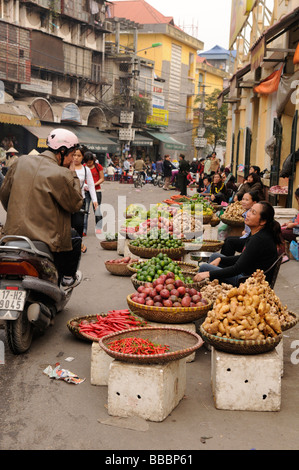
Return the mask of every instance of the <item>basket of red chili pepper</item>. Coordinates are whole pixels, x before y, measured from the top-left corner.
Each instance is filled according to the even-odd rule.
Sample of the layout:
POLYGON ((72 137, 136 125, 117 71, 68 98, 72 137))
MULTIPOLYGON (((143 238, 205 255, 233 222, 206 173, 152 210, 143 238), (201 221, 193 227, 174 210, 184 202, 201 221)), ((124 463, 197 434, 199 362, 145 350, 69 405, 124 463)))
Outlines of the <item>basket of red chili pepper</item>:
POLYGON ((109 334, 129 329, 146 325, 146 321, 133 314, 127 309, 117 310, 108 311, 108 313, 104 313, 73 318, 67 323, 67 327, 75 337, 87 341, 97 341, 102 337, 109 334))
POLYGON ((193 332, 175 327, 146 327, 142 328, 136 328, 118 333, 114 333, 104 337, 99 340, 99 344, 106 353, 117 360, 127 362, 141 364, 160 364, 186 357, 191 354, 202 346, 203 342, 202 338, 197 334, 193 332))

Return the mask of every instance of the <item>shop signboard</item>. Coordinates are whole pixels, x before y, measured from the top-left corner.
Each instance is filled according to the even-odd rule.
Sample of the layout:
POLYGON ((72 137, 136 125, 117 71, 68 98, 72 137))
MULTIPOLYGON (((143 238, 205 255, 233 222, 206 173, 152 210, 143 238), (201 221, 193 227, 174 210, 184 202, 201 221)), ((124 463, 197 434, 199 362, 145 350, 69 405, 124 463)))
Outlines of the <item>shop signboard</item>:
POLYGON ((156 108, 152 108, 152 114, 148 116, 147 117, 146 124, 150 126, 168 127, 169 114, 168 110, 156 108))

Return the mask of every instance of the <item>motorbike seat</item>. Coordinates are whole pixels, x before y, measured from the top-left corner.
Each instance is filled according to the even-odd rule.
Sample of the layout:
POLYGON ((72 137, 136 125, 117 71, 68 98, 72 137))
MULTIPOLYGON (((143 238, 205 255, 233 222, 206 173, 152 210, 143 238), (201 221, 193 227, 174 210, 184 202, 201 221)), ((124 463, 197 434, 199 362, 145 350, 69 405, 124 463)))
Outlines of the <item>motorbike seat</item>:
MULTIPOLYGON (((43 243, 45 242, 31 240, 33 244, 36 249, 37 249, 39 253, 36 253, 42 256, 43 255, 50 258, 52 261, 53 259, 53 255, 50 250, 47 244, 43 243)), ((12 241, 7 241, 4 246, 12 246, 20 248, 29 249, 31 249, 31 247, 26 240, 10 240, 12 241)))

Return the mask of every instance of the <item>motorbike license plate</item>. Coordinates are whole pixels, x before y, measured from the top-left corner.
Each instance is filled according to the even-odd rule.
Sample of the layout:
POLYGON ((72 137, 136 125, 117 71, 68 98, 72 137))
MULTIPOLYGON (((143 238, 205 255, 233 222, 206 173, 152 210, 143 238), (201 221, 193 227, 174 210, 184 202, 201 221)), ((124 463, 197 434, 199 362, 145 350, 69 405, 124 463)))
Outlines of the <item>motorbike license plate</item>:
POLYGON ((19 290, 1 289, 0 290, 0 310, 15 310, 19 311, 23 310, 26 298, 26 291, 19 290))

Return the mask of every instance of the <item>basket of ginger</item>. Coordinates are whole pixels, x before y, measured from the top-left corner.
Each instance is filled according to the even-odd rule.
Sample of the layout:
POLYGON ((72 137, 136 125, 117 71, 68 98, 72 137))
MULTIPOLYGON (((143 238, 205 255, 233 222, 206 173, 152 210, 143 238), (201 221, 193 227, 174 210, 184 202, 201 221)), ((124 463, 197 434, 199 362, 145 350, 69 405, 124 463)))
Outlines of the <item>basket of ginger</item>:
POLYGON ((230 353, 239 354, 257 354, 267 352, 273 350, 282 338, 283 326, 288 319, 289 314, 286 307, 283 307, 279 299, 269 285, 262 270, 257 270, 254 274, 238 287, 233 287, 223 294, 218 295, 212 310, 209 311, 207 316, 200 328, 200 333, 203 339, 219 350, 230 353))

